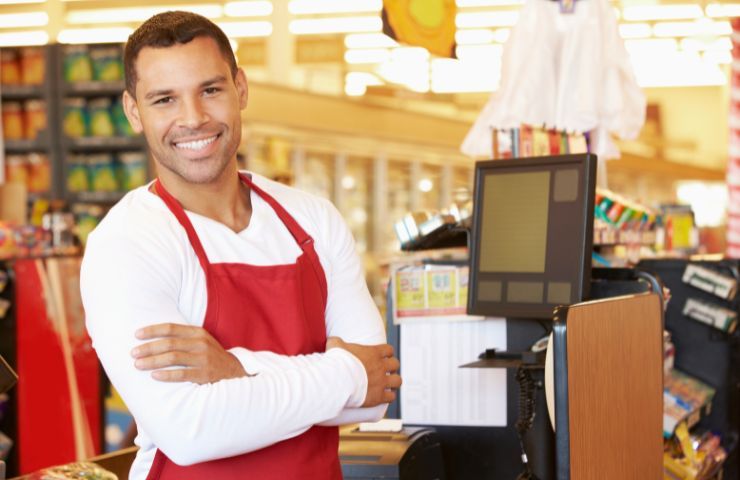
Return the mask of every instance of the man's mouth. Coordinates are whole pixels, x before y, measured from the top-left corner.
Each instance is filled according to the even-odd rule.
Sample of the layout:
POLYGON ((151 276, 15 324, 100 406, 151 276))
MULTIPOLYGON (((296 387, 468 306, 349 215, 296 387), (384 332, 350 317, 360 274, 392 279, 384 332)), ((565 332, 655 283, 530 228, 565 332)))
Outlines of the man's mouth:
POLYGON ((213 135, 213 136, 201 139, 194 140, 183 142, 174 142, 174 147, 181 149, 193 150, 194 151, 201 150, 205 148, 212 143, 217 139, 218 135, 213 135))

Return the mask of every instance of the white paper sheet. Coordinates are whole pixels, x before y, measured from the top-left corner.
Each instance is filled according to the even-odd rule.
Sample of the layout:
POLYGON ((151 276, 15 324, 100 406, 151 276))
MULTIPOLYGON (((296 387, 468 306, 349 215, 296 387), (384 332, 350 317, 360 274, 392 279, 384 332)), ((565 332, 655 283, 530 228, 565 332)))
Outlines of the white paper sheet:
POLYGON ((458 366, 476 361, 479 354, 488 348, 506 349, 506 320, 501 318, 478 321, 460 322, 442 322, 438 321, 403 323, 400 328, 400 356, 403 385, 401 389, 401 416, 405 424, 474 426, 506 426, 507 416, 506 385, 506 369, 460 368, 458 366))

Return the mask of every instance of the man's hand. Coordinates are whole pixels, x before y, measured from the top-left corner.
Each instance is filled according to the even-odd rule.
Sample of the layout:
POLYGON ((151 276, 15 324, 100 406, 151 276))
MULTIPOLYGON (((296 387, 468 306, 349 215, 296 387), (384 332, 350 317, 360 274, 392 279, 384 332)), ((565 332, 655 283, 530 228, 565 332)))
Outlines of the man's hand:
POLYGON ((368 381, 368 386, 365 401, 362 407, 372 407, 384 403, 391 403, 396 397, 395 390, 401 386, 402 380, 398 372, 400 365, 398 359, 394 357, 393 346, 386 344, 367 346, 345 342, 337 337, 330 337, 327 341, 326 346, 327 350, 333 348, 341 348, 347 350, 360 360, 366 370, 368 381))
POLYGON ((151 377, 157 380, 167 382, 182 382, 189 381, 199 384, 212 383, 225 379, 242 377, 248 375, 236 357, 225 350, 204 328, 177 324, 167 323, 149 326, 138 330, 135 336, 141 340, 152 340, 133 349, 131 353, 135 359, 135 367, 141 370, 152 370, 151 377), (184 367, 175 369, 163 370, 168 367, 184 367))

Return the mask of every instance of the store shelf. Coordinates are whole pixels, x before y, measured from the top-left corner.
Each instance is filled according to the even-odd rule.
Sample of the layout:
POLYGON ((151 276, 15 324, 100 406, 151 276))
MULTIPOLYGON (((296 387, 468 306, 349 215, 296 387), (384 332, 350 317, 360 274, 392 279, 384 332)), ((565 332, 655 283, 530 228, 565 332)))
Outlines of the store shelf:
POLYGON ((118 136, 114 137, 89 137, 73 138, 65 137, 63 140, 63 146, 67 149, 82 151, 117 150, 134 149, 144 149, 146 144, 144 137, 140 136, 130 137, 125 137, 118 136))
POLYGON ((656 232, 652 230, 648 231, 626 230, 616 230, 608 229, 594 229, 594 237, 593 242, 594 246, 634 245, 653 246, 656 242, 656 232))
POLYGON ((40 98, 44 97, 44 90, 42 85, 3 85, 0 88, 0 95, 3 99, 12 100, 18 99, 19 100, 34 98, 40 98))
POLYGON ((127 192, 121 192, 117 191, 115 192, 69 192, 68 194, 72 202, 94 203, 115 203, 121 199, 125 194, 127 192))
POLYGON ((94 96, 121 95, 125 88, 125 84, 123 80, 118 81, 106 82, 97 81, 93 82, 65 83, 62 84, 62 94, 69 96, 94 96))
POLYGON ((4 140, 5 151, 8 153, 24 153, 46 151, 49 149, 49 143, 48 138, 39 138, 41 139, 27 140, 4 140))

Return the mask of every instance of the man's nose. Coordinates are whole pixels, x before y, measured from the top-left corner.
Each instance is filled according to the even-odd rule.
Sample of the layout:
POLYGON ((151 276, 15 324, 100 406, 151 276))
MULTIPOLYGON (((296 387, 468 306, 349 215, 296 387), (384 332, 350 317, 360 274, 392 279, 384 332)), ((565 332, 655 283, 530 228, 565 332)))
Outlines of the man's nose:
POLYGON ((190 99, 183 102, 183 106, 179 122, 180 126, 192 129, 198 128, 209 120, 209 117, 200 99, 190 99))

